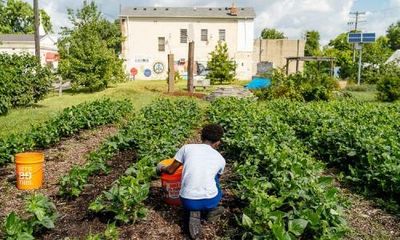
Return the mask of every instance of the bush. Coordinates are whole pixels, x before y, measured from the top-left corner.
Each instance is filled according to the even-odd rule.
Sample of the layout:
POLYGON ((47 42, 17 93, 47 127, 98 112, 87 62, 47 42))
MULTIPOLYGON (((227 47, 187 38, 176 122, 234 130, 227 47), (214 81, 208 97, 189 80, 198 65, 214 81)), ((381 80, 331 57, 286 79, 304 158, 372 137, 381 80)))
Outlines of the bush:
POLYGON ((378 95, 378 99, 382 101, 390 102, 395 101, 400 99, 400 67, 393 65, 389 65, 385 67, 385 71, 381 71, 384 73, 380 78, 377 85, 377 90, 379 91, 378 95))
POLYGON ((51 73, 50 69, 46 67, 42 67, 40 63, 35 56, 28 54, 19 55, 15 54, 11 55, 7 54, 0 54, 0 115, 6 114, 11 107, 24 106, 37 102, 42 99, 47 94, 50 89, 51 83, 51 73))
POLYGON ((307 101, 330 100, 333 96, 333 91, 338 88, 336 81, 328 75, 315 73, 300 73, 294 74, 287 76, 280 70, 275 70, 272 76, 272 86, 268 88, 262 90, 256 93, 257 96, 262 99, 268 99, 268 100, 280 98, 302 101, 307 101))
POLYGON ((211 71, 206 75, 210 80, 211 84, 215 84, 232 83, 235 79, 236 63, 231 59, 229 59, 228 49, 227 44, 223 42, 219 42, 214 51, 210 53, 211 59, 207 64, 207 68, 211 71))

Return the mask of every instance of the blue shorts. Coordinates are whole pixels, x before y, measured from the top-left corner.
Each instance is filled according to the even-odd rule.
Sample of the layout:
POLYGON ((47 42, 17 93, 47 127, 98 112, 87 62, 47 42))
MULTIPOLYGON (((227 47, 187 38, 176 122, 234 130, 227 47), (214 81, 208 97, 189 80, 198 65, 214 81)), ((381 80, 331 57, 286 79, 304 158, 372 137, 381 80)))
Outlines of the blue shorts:
POLYGON ((181 202, 182 204, 185 209, 189 211, 208 211, 213 209, 217 207, 222 198, 222 193, 219 182, 219 178, 218 174, 215 178, 218 191, 218 195, 213 198, 209 199, 198 199, 196 200, 188 199, 181 197, 180 196, 181 202))

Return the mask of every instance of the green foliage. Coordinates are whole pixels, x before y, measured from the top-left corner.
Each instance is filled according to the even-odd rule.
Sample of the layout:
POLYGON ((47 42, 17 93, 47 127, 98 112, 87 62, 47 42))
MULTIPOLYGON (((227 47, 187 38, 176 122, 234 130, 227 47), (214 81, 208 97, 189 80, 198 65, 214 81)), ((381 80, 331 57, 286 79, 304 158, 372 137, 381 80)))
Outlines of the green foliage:
POLYGON ((42 67, 39 61, 33 56, 29 54, 24 54, 18 55, 14 54, 12 55, 1 53, 0 56, 0 115, 6 114, 11 107, 24 106, 35 103, 44 98, 50 89, 51 83, 51 71, 46 67, 42 67))
POLYGON ((45 196, 41 194, 34 194, 27 198, 26 206, 26 210, 30 215, 24 219, 20 217, 14 212, 8 214, 4 222, 3 226, 6 237, 7 240, 18 240, 22 239, 26 240, 30 239, 34 240, 33 234, 43 229, 50 229, 54 228, 54 223, 57 217, 56 209, 53 203, 45 196))
POLYGON ((225 130, 223 141, 223 148, 225 153, 234 164, 235 173, 238 178, 236 189, 236 195, 246 203, 242 218, 242 226, 246 232, 243 238, 264 239, 338 239, 344 236, 346 229, 338 191, 333 185, 332 178, 322 175, 323 165, 311 157, 307 152, 307 148, 298 140, 290 126, 282 121, 274 109, 268 109, 264 106, 248 100, 226 99, 220 99, 212 103, 208 119, 212 122, 221 124, 225 130))
POLYGON ((92 202, 89 207, 90 210, 97 213, 111 213, 116 221, 123 223, 134 222, 146 216, 147 211, 143 202, 148 196, 151 178, 155 175, 155 171, 154 166, 162 159, 170 158, 174 154, 179 143, 189 136, 192 130, 197 124, 201 116, 201 111, 195 102, 187 100, 183 100, 173 101, 164 99, 156 102, 142 109, 138 115, 122 130, 124 135, 129 143, 137 152, 139 160, 125 171, 125 175, 118 179, 109 190, 105 191, 92 202))
POLYGON ((305 52, 305 56, 316 56, 320 55, 320 42, 319 44, 320 39, 320 35, 318 31, 314 31, 306 31, 305 37, 306 35, 305 52))
POLYGON ((398 22, 391 24, 387 30, 387 36, 389 40, 389 45, 392 50, 395 51, 399 49, 400 49, 400 21, 398 21, 398 22))
POLYGON ((264 28, 261 33, 261 38, 266 39, 284 39, 286 38, 284 34, 284 33, 272 28, 264 28))
POLYGON ((212 84, 216 84, 231 83, 235 80, 236 70, 237 65, 233 59, 229 59, 229 54, 227 44, 221 41, 216 46, 214 51, 210 53, 211 58, 209 62, 208 60, 207 67, 210 71, 207 75, 207 78, 209 78, 212 84))
POLYGON ((119 240, 119 233, 117 228, 114 221, 114 223, 110 224, 107 224, 107 227, 103 234, 94 234, 90 233, 85 239, 86 240, 119 240))
POLYGON ((108 124, 119 120, 132 110, 132 105, 127 101, 112 101, 108 99, 105 99, 77 105, 63 110, 60 114, 41 125, 33 127, 30 132, 22 135, 20 134, 14 134, 4 139, 0 139, 0 166, 4 165, 12 161, 15 154, 21 152, 48 147, 58 142, 64 137, 71 136, 83 129, 90 129, 102 125, 108 124))
POLYGON ((333 98, 333 91, 337 89, 337 84, 335 80, 327 75, 320 74, 316 73, 300 73, 294 74, 287 76, 281 71, 277 70, 273 72, 272 81, 272 85, 265 89, 263 89, 256 93, 257 96, 262 99, 268 99, 268 100, 280 98, 295 100, 300 101, 310 101, 329 100, 333 98))
POLYGON ((278 101, 280 102, 269 102, 265 107, 275 112, 280 118, 294 129, 298 138, 303 141, 317 158, 326 161, 329 165, 341 170, 346 177, 345 179, 360 191, 373 197, 381 197, 385 199, 393 199, 399 203, 400 185, 400 162, 400 137, 398 133, 400 129, 400 104, 385 104, 345 101, 335 101, 327 103, 318 102, 306 104, 278 101))
MULTIPOLYGON (((0 33, 4 33, 8 34, 13 33, 21 33, 30 34, 34 33, 34 12, 32 7, 29 3, 19 0, 9 0, 5 1, 1 0, 0 3, 0 33)), ((50 18, 48 14, 42 9, 40 11, 41 18, 41 22, 46 33, 52 32, 52 26, 50 18)))
POLYGON ((382 68, 382 73, 379 77, 379 80, 377 86, 377 90, 379 91, 378 95, 378 99, 382 101, 391 102, 398 100, 400 100, 400 67, 393 64, 394 65, 386 65, 383 70, 382 68))
POLYGON ((71 80, 72 88, 76 90, 83 88, 93 91, 103 90, 111 83, 120 82, 126 79, 123 68, 123 62, 116 54, 120 52, 119 47, 123 39, 120 31, 117 25, 108 21, 102 17, 94 1, 90 2, 84 1, 83 8, 75 12, 69 8, 68 15, 73 28, 64 28, 61 34, 62 36, 58 44, 61 59, 59 67, 59 70, 63 78, 71 80))

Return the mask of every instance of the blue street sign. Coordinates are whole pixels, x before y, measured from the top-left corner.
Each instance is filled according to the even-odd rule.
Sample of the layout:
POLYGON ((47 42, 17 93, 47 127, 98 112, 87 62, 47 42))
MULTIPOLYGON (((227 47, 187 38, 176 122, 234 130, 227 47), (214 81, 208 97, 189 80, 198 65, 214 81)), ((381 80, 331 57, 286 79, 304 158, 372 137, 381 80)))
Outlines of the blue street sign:
POLYGON ((376 37, 375 33, 363 33, 362 38, 362 42, 365 43, 371 43, 375 42, 376 37))
POLYGON ((374 33, 349 33, 348 36, 348 42, 351 43, 371 43, 375 42, 376 38, 376 34, 374 33))
POLYGON ((348 36, 348 42, 351 43, 358 43, 362 42, 362 34, 360 33, 349 33, 348 36))

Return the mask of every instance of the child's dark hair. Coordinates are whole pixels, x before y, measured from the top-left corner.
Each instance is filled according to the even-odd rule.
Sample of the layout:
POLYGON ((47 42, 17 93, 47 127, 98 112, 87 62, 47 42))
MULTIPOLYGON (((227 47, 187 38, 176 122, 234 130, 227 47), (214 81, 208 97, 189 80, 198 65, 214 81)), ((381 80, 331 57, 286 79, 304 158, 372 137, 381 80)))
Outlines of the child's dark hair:
POLYGON ((220 141, 223 135, 223 129, 220 125, 216 124, 209 124, 205 126, 204 126, 201 132, 201 137, 202 141, 203 141, 207 140, 212 142, 213 143, 220 141))

